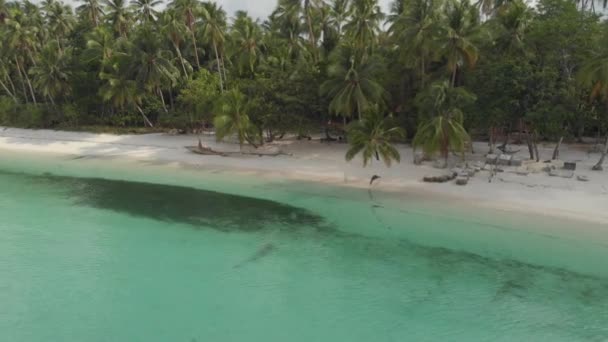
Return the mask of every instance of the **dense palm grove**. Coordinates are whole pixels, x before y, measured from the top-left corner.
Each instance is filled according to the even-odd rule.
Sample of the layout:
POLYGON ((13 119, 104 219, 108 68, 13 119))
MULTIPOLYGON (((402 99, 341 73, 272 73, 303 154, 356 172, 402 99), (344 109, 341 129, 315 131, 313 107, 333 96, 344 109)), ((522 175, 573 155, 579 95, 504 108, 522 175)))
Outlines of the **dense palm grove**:
POLYGON ((7 2, 0 0, 0 124, 25 127, 129 126, 170 127, 194 130, 213 125, 219 136, 236 135, 241 143, 260 144, 292 132, 303 138, 313 132, 326 131, 328 139, 348 123, 351 148, 347 159, 362 151, 365 159, 399 159, 390 142, 411 138, 416 146, 447 156, 450 150, 463 151, 471 134, 496 139, 514 131, 524 131, 527 140, 577 138, 584 135, 603 136, 608 129, 608 26, 597 13, 605 3, 589 1, 541 0, 533 8, 520 1, 481 0, 476 4, 465 0, 396 0, 388 13, 383 13, 375 0, 279 0, 276 8, 265 21, 255 20, 242 10, 230 15, 214 2, 175 0, 166 4, 156 0, 82 0, 75 9, 56 0, 46 0, 38 5, 27 1, 7 2))

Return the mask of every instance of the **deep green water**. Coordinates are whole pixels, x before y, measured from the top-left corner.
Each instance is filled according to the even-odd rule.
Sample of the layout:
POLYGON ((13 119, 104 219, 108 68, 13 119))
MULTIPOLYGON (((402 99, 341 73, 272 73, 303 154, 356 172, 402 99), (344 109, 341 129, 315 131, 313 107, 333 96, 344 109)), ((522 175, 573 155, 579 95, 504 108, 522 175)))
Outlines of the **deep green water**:
POLYGON ((264 181, 253 175, 235 178, 215 170, 197 171, 146 163, 128 164, 117 161, 80 158, 19 156, 3 153, 0 166, 0 341, 332 341, 608 341, 608 229, 599 225, 477 209, 467 205, 402 194, 391 194, 284 181, 264 181))

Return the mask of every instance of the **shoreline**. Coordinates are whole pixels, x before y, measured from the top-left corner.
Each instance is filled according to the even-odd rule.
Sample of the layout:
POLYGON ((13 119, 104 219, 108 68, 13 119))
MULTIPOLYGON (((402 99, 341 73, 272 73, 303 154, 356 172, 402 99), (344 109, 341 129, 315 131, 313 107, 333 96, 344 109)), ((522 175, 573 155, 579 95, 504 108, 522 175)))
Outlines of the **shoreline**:
MULTIPOLYGON (((428 199, 436 198, 451 201, 463 207, 492 209, 514 214, 521 213, 553 218, 563 218, 594 223, 608 223, 608 172, 589 171, 598 158, 599 154, 589 154, 576 145, 563 145, 561 153, 563 160, 576 161, 578 165, 576 174, 589 177, 590 182, 581 182, 574 178, 550 177, 545 173, 522 176, 506 170, 496 176, 492 182, 488 183, 489 173, 481 170, 466 186, 457 186, 453 182, 440 184, 425 183, 421 180, 423 176, 444 174, 446 170, 436 169, 429 163, 422 165, 414 165, 412 148, 402 145, 398 146, 402 162, 389 168, 375 161, 365 169, 357 156, 351 163, 344 160, 347 144, 312 141, 285 140, 275 144, 292 156, 243 156, 229 157, 196 155, 186 150, 184 146, 196 144, 198 136, 156 134, 134 135, 119 135, 43 130, 34 130, 0 127, 0 149, 15 153, 22 152, 78 156, 85 157, 129 159, 176 165, 194 170, 218 169, 234 175, 247 175, 271 180, 281 179, 364 189, 369 189, 369 180, 372 175, 380 175, 381 179, 374 184, 374 189, 393 194, 406 194, 428 199)), ((206 136, 201 138, 208 147, 225 151, 237 151, 238 145, 215 142, 212 136, 206 136)), ((550 156, 554 146, 539 146, 542 155, 550 156)), ((481 160, 485 153, 467 156, 467 160, 481 160)), ((487 147, 485 143, 475 143, 476 151, 485 151, 487 147)))

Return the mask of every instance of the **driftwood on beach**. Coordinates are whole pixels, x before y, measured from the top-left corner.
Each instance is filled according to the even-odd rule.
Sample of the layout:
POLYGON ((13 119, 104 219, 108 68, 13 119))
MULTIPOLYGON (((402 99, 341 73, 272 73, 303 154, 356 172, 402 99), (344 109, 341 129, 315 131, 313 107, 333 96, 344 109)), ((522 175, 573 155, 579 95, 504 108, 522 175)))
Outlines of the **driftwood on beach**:
POLYGON ((229 152, 218 151, 204 145, 199 141, 199 144, 196 146, 185 146, 185 148, 194 153, 204 155, 217 155, 226 157, 232 155, 249 155, 268 156, 291 155, 282 151, 277 147, 273 145, 271 149, 257 148, 253 148, 244 150, 229 152))

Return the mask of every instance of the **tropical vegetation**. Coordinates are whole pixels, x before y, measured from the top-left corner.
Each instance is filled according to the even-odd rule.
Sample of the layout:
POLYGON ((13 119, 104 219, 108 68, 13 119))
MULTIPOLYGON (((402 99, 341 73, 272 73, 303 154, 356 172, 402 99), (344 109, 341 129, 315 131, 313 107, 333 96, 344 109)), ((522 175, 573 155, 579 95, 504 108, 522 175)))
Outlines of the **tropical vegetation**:
POLYGON ((411 139, 415 148, 447 158, 450 153, 464 154, 472 137, 492 140, 518 130, 530 141, 597 136, 599 142, 608 132, 608 25, 604 19, 606 1, 540 0, 532 4, 519 0, 395 0, 386 14, 375 0, 280 0, 267 18, 254 18, 245 12, 227 13, 216 2, 195 0, 79 0, 75 9, 58 0, 40 2, 0 0, 0 124, 7 126, 61 128, 91 126, 175 128, 191 131, 214 126, 220 138, 235 136, 240 144, 260 145, 291 133, 304 138, 312 132, 324 132, 331 140, 338 134, 351 144, 347 159, 362 153, 364 164, 377 159, 389 164, 400 159, 394 143, 411 139))

